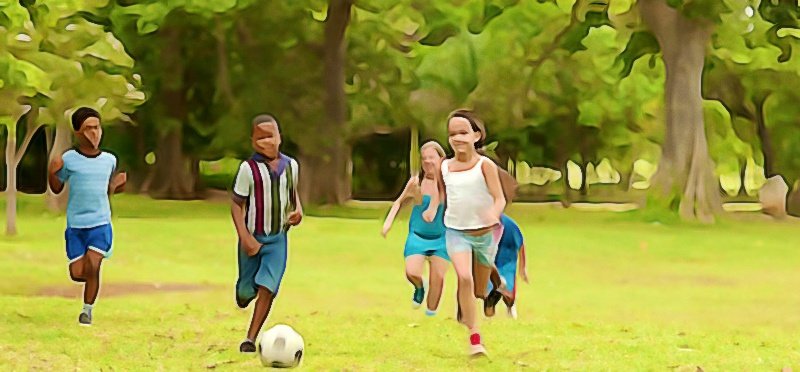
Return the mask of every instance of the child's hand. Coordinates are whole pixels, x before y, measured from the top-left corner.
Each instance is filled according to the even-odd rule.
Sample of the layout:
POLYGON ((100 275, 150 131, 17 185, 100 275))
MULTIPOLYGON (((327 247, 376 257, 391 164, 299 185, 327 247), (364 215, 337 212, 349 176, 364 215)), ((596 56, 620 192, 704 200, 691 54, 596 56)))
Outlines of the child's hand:
POLYGON ((430 223, 433 221, 436 215, 436 210, 435 210, 428 209, 423 212, 422 217, 425 222, 430 223))
POLYGON ((296 226, 297 225, 302 221, 302 216, 303 218, 302 212, 299 210, 294 210, 288 217, 288 224, 292 226, 296 226))
POLYGON ((114 178, 112 182, 113 188, 116 191, 121 191, 120 189, 126 184, 127 180, 127 176, 126 172, 119 172, 114 178))
POLYGON ((247 255, 252 257, 256 255, 259 251, 261 247, 261 243, 257 241, 253 235, 247 234, 245 237, 241 238, 241 244, 242 248, 247 255))
POLYGON ((391 228, 391 225, 387 223, 384 223, 381 233, 381 234, 385 239, 387 235, 391 228))
POLYGON ((64 164, 63 160, 61 156, 55 156, 51 162, 50 167, 50 172, 51 174, 55 174, 57 173, 63 168, 64 164))
POLYGON ((521 276, 523 280, 525 283, 529 283, 529 279, 527 274, 527 270, 522 270, 521 272, 521 276))

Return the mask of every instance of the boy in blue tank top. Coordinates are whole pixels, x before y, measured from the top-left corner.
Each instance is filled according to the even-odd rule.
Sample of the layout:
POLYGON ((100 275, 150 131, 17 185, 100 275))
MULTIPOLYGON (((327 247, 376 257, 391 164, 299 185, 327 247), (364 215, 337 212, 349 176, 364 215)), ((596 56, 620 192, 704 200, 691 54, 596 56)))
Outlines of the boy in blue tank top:
POLYGON ((113 193, 122 191, 126 182, 126 173, 115 174, 117 160, 115 156, 99 149, 102 133, 99 113, 91 108, 81 107, 74 112, 71 119, 78 146, 54 158, 50 165, 48 181, 53 192, 59 193, 63 190, 65 183, 69 183, 69 194, 67 208, 67 227, 65 232, 66 254, 69 261, 69 271, 71 279, 84 284, 84 302, 83 309, 79 316, 79 324, 88 326, 92 324, 92 310, 99 291, 100 281, 100 267, 104 258, 110 257, 112 249, 112 233, 109 197, 113 193))
POLYGON ((487 317, 492 317, 495 313, 495 307, 498 302, 502 298, 507 307, 509 316, 516 319, 517 315, 515 303, 516 295, 516 279, 518 266, 522 279, 527 283, 528 281, 523 237, 519 225, 507 215, 503 214, 500 218, 504 228, 499 244, 495 262, 496 270, 492 274, 486 290, 488 295, 484 303, 484 312, 487 317), (503 288, 504 283, 505 289, 498 290, 497 288, 503 288))

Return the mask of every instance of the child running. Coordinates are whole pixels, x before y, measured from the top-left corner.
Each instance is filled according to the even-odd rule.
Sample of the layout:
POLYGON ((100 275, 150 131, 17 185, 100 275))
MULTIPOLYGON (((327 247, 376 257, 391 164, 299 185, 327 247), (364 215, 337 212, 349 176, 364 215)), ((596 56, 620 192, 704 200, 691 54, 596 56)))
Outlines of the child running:
POLYGON ((498 302, 502 298, 507 307, 508 314, 512 319, 517 319, 516 302, 516 280, 518 263, 521 276, 524 281, 528 282, 525 251, 523 236, 517 223, 505 214, 500 218, 503 226, 503 233, 498 246, 498 251, 495 260, 496 270, 492 274, 487 289, 488 295, 484 305, 484 312, 487 317, 492 317, 495 313, 495 307, 498 302), (505 286, 504 291, 497 290, 505 286))
POLYGON ((458 277, 458 300, 462 314, 461 321, 469 330, 469 355, 474 356, 487 355, 487 351, 482 343, 477 323, 476 305, 472 296, 482 299, 486 298, 485 292, 490 275, 494 268, 494 261, 502 230, 500 219, 506 204, 498 172, 498 167, 489 159, 477 152, 483 147, 486 136, 486 131, 482 123, 475 114, 468 110, 458 110, 449 115, 448 126, 449 143, 455 154, 453 158, 444 160, 441 164, 440 175, 446 195, 446 206, 444 219, 447 250, 458 277))
POLYGON ((67 227, 65 232, 66 254, 69 261, 69 273, 72 280, 84 284, 83 307, 78 319, 79 325, 88 326, 92 324, 92 311, 99 292, 100 284, 100 269, 102 261, 110 257, 112 252, 112 229, 109 196, 122 191, 127 180, 126 173, 119 173, 115 175, 117 160, 115 156, 98 148, 103 135, 99 113, 92 108, 80 107, 73 113, 71 120, 78 146, 54 158, 50 165, 48 182, 54 193, 59 194, 63 190, 65 183, 69 183, 69 190, 67 208, 67 227))
POLYGON ((256 352, 255 340, 268 315, 286 269, 287 255, 287 232, 290 226, 298 225, 302 219, 302 208, 297 191, 299 166, 295 160, 279 152, 281 137, 277 120, 273 116, 264 114, 253 118, 252 145, 256 153, 241 165, 234 181, 231 210, 232 218, 238 237, 238 279, 236 285, 236 302, 239 307, 246 308, 252 300, 257 299, 246 338, 240 345, 240 352, 256 352))
POLYGON ((409 229, 404 251, 406 278, 415 287, 412 300, 413 308, 419 308, 425 298, 425 292, 422 276, 426 257, 429 261, 429 288, 426 315, 435 316, 438 307, 444 284, 444 279, 449 263, 445 240, 445 229, 443 220, 444 206, 438 202, 444 197, 438 186, 436 175, 438 165, 445 156, 443 148, 435 140, 424 143, 420 150, 422 161, 422 173, 411 177, 400 196, 394 203, 383 225, 382 234, 385 238, 389 231, 397 214, 405 203, 411 200, 422 203, 414 205, 409 221, 409 229))

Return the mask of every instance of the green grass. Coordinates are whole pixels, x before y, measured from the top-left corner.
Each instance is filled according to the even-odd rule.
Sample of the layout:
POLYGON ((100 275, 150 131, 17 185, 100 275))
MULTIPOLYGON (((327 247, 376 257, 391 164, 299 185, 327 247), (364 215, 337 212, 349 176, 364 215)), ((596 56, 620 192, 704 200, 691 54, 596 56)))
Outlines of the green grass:
MULTIPOLYGON (((409 308, 412 291, 403 274, 404 221, 399 221, 386 241, 378 235, 385 204, 355 204, 349 208, 319 208, 291 233, 289 266, 281 292, 267 325, 287 322, 304 335, 307 348, 306 370, 516 370, 696 370, 778 370, 787 366, 800 369, 800 269, 798 222, 771 222, 752 217, 724 220, 714 226, 650 223, 631 213, 581 212, 538 206, 514 205, 509 213, 522 223, 527 243, 532 284, 519 286, 519 321, 510 321, 501 311, 496 318, 481 321, 485 341, 492 359, 469 361, 465 358, 466 331, 454 321, 454 275, 451 269, 439 315, 433 319, 409 308), (342 217, 353 213, 358 219, 342 217)), ((251 313, 236 309, 232 296, 235 277, 235 237, 226 205, 202 202, 162 202, 122 195, 115 198, 115 253, 102 269, 106 295, 102 293, 95 310, 95 326, 87 329, 76 325, 81 299, 50 296, 53 291, 77 288, 68 280, 63 244, 64 218, 45 213, 39 197, 22 197, 18 237, 0 239, 0 370, 200 370, 213 366, 220 370, 261 369, 257 358, 237 353, 251 313), (124 291, 133 283, 188 284, 192 291, 124 291)))

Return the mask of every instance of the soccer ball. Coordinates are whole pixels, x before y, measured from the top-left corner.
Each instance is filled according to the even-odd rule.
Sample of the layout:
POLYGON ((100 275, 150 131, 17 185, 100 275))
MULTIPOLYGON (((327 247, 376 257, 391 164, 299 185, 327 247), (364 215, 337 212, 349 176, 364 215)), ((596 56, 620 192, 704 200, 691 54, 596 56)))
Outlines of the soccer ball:
POLYGON ((299 366, 302 361, 304 350, 304 341, 301 335, 288 325, 279 324, 262 333, 258 345, 258 350, 262 364, 267 367, 280 368, 293 368, 299 366))

